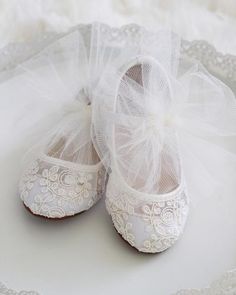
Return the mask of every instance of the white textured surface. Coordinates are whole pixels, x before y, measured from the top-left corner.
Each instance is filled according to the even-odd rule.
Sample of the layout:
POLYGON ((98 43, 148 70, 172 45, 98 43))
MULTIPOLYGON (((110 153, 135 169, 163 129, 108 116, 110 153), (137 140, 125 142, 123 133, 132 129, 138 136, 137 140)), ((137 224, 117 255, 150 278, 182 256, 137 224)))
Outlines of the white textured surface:
POLYGON ((0 0, 0 47, 5 46, 8 42, 19 41, 25 41, 49 31, 54 31, 58 32, 65 31, 70 27, 80 23, 87 23, 95 21, 101 21, 114 26, 118 26, 128 23, 133 22, 153 28, 161 26, 170 26, 185 38, 190 40, 197 39, 204 39, 208 41, 212 44, 219 50, 223 52, 236 53, 236 4, 235 0, 178 0, 112 0, 63 0, 59 1, 55 0, 0 0))

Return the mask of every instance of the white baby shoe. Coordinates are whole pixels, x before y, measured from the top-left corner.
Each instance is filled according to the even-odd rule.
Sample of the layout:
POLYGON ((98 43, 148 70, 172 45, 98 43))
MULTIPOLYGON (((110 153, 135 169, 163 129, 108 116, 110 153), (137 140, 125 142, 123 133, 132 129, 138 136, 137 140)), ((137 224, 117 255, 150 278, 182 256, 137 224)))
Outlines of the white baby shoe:
MULTIPOLYGON (((55 41, 37 55, 19 66, 19 70, 23 80, 23 84, 32 99, 28 104, 26 118, 34 116, 32 126, 28 127, 27 139, 29 148, 26 154, 23 174, 20 181, 19 194, 25 205, 33 214, 51 218, 62 218, 74 215, 89 209, 101 198, 105 187, 105 170, 93 146, 91 135, 91 116, 92 100, 91 91, 93 79, 89 76, 89 64, 87 48, 83 37, 78 29, 55 41)), ((94 73, 94 81, 97 77, 94 73)))
MULTIPOLYGON (((191 192, 191 201, 196 204, 203 203, 205 199, 211 197, 213 202, 221 186, 227 186, 232 187, 232 177, 235 173, 235 157, 223 143, 226 138, 235 137, 235 113, 236 107, 234 95, 228 87, 211 74, 199 63, 185 58, 180 51, 180 38, 171 32, 161 31, 154 35, 144 30, 140 36, 140 42, 135 46, 127 45, 124 51, 118 55, 116 64, 108 68, 97 89, 93 115, 93 141, 100 158, 104 159, 105 168, 110 173, 106 192, 106 205, 115 227, 125 240, 141 252, 154 253, 164 251, 175 243, 183 233, 189 210, 189 201, 188 192, 191 192)), ((201 210, 196 216, 201 219, 201 210)))
POLYGON ((105 171, 101 162, 96 163, 92 165, 86 165, 70 162, 43 154, 28 166, 21 179, 19 190, 21 199, 23 200, 24 204, 33 214, 55 219, 59 219, 75 215, 87 210, 95 204, 102 197, 103 193, 105 178, 105 171))
POLYGON ((59 123, 58 121, 48 132, 44 133, 44 139, 40 141, 36 144, 36 148, 30 151, 26 157, 27 166, 21 178, 19 188, 20 197, 23 201, 25 206, 34 214, 50 218, 59 219, 77 214, 89 209, 100 199, 104 191, 106 174, 103 166, 93 146, 90 135, 91 117, 91 106, 84 102, 82 93, 70 112, 68 109, 59 123))
POLYGON ((179 185, 176 189, 168 193, 160 194, 146 194, 129 187, 125 181, 118 176, 115 171, 110 175, 107 187, 106 200, 106 204, 108 212, 111 216, 114 225, 119 234, 132 246, 142 252, 152 253, 161 252, 172 246, 177 241, 183 230, 188 212, 188 199, 183 184, 179 185))
POLYGON ((169 88, 168 76, 160 63, 149 56, 139 56, 121 70, 115 71, 101 83, 102 87, 98 92, 97 103, 94 114, 94 140, 101 155, 108 158, 106 162, 109 167, 110 173, 106 193, 106 206, 115 227, 119 234, 132 246, 142 252, 153 253, 161 252, 172 246, 179 238, 184 228, 189 208, 189 203, 186 191, 178 145, 177 135, 171 124, 172 119, 169 110, 171 104, 172 94, 169 88))

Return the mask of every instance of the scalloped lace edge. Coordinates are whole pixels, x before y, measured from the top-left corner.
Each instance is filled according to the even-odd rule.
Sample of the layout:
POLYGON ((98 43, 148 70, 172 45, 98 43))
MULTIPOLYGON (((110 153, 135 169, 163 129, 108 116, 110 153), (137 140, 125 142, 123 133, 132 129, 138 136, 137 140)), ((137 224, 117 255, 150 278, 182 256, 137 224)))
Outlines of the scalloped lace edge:
MULTIPOLYGON (((56 39, 64 35, 73 30, 79 29, 87 41, 88 42, 91 26, 92 25, 77 25, 65 33, 48 32, 28 42, 20 43, 11 43, 1 49, 0 50, 0 71, 7 71, 13 69, 18 64, 37 53, 46 46, 56 39)), ((187 55, 188 57, 200 60, 202 64, 212 71, 219 73, 223 73, 224 77, 233 81, 236 81, 236 56, 229 54, 223 54, 217 51, 215 47, 204 40, 197 40, 191 41, 183 40, 181 46, 182 55, 187 55)), ((120 28, 110 27, 107 25, 103 24, 104 29, 108 35, 109 34, 115 38, 126 37, 133 38, 144 28, 135 24, 130 24, 123 26, 120 28)))
MULTIPOLYGON (((214 281, 209 287, 200 289, 184 289, 180 290, 175 293, 171 294, 174 295, 231 295, 236 294, 236 269, 227 272, 222 275, 219 279, 214 281)), ((0 295, 40 295, 40 294, 34 291, 27 291, 23 290, 18 292, 12 289, 8 289, 5 285, 0 282, 0 295)))

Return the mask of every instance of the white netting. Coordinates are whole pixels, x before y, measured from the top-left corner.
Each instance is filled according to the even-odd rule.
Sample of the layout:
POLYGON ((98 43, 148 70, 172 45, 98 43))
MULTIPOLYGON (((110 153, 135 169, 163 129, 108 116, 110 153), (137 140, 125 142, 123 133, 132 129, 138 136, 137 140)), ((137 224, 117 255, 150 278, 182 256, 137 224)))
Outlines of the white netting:
POLYGON ((135 48, 127 46, 116 58, 116 63, 110 64, 96 90, 96 97, 93 109, 93 125, 94 141, 100 156, 105 161, 107 168, 111 167, 131 187, 139 191, 147 193, 166 193, 177 187, 182 178, 182 172, 188 178, 198 166, 201 177, 194 177, 197 185, 201 185, 200 178, 208 179, 209 187, 224 180, 224 185, 232 184, 232 172, 236 174, 236 157, 227 150, 227 146, 222 142, 221 138, 236 137, 236 102, 233 94, 229 88, 210 74, 198 63, 187 66, 180 60, 179 47, 180 41, 177 36, 165 31, 156 34, 156 38, 144 31, 140 36, 140 41, 135 48), (211 158, 214 153, 215 159, 211 158))
POLYGON ((17 67, 14 75, 10 80, 0 83, 0 94, 6 99, 1 99, 1 124, 5 125, 12 142, 23 139, 28 147, 38 153, 42 152, 51 156, 78 163, 89 164, 98 162, 99 158, 93 147, 90 134, 91 118, 93 122, 93 138, 97 152, 108 168, 114 165, 129 185, 140 191, 150 193, 158 193, 170 191, 180 183, 182 174, 191 175, 188 166, 202 164, 203 172, 212 179, 229 178, 227 173, 222 175, 223 158, 232 158, 230 163, 234 163, 234 155, 225 152, 227 146, 222 138, 236 136, 236 116, 235 99, 230 89, 207 72, 200 64, 183 63, 180 57, 180 39, 174 34, 164 31, 153 34, 143 29, 131 40, 128 35, 119 37, 114 29, 114 34, 107 34, 105 25, 93 24, 88 45, 78 29, 54 42, 38 54, 17 67), (218 156, 214 163, 206 164, 215 152, 218 156), (204 142, 207 146, 204 150, 204 154, 199 154, 200 147, 204 142), (5 118, 4 113, 13 115, 5 118), (14 138, 10 137, 14 130, 14 138))
MULTIPOLYGON (((35 157, 41 153, 68 161, 83 164, 96 164, 99 160, 98 156, 93 147, 90 134, 91 122, 91 108, 92 98, 90 95, 90 86, 92 81, 89 78, 89 52, 84 39, 79 30, 77 30, 55 41, 50 45, 39 53, 20 65, 15 70, 15 75, 10 80, 2 82, 0 90, 4 94, 5 98, 1 103, 7 112, 13 113, 15 122, 8 131, 10 133, 14 131, 15 137, 11 142, 19 142, 24 140, 26 148, 28 147, 28 157, 25 158, 31 161, 31 156, 35 157), (6 86, 10 83, 13 83, 15 78, 16 81, 14 89, 6 86), (21 105, 19 109, 19 100, 21 100, 21 105), (18 106, 15 110, 15 105, 18 106)), ((6 122, 10 124, 14 120, 7 118, 6 122)))
MULTIPOLYGON (((97 163, 99 159, 93 147, 90 134, 92 101, 93 97, 93 91, 107 65, 112 64, 123 49, 124 44, 120 44, 116 39, 111 40, 110 35, 106 33, 106 26, 94 23, 91 27, 89 40, 85 40, 85 36, 77 29, 53 42, 39 53, 15 68, 12 78, 0 84, 0 94, 5 97, 0 103, 1 109, 7 113, 12 114, 12 118, 1 119, 7 125, 9 144, 15 145, 15 143, 24 142, 25 146, 29 148, 28 159, 31 160, 31 156, 42 152, 57 158, 83 164, 97 163), (14 132, 14 139, 10 136, 14 132)), ((129 37, 124 42, 129 42, 129 37)))
POLYGON ((51 109, 47 116, 44 115, 36 122, 35 127, 42 131, 39 139, 39 133, 34 134, 36 145, 33 144, 33 148, 38 152, 46 153, 49 156, 81 164, 96 164, 99 160, 92 143, 90 134, 91 118, 91 98, 88 93, 89 84, 88 75, 88 57, 83 38, 77 30, 54 43, 34 57, 18 67, 23 75, 23 84, 34 98, 36 105, 32 105, 31 110, 27 109, 27 112, 35 112, 34 108, 44 103, 46 113, 51 109))

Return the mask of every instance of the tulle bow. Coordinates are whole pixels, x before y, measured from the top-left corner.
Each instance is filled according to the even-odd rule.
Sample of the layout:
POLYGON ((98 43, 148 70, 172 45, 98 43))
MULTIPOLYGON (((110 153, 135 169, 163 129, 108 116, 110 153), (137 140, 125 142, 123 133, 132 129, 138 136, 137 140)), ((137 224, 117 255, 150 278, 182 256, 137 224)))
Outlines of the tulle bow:
MULTIPOLYGON (((145 127, 147 131, 146 138, 149 146, 156 147, 156 151, 160 153, 159 161, 163 163, 163 153, 169 154, 178 152, 184 174, 186 178, 190 177, 194 179, 195 186, 202 186, 208 193, 216 188, 219 190, 224 186, 235 184, 236 170, 235 139, 236 139, 236 101, 233 93, 227 86, 207 72, 205 68, 201 65, 195 65, 184 74, 178 78, 167 72, 163 73, 163 67, 159 68, 159 75, 157 75, 157 70, 152 70, 148 80, 143 86, 142 92, 147 96, 144 100, 147 108, 152 110, 145 120, 145 127), (196 169, 201 176, 195 176, 196 169), (151 101, 150 105, 147 100, 151 101)), ((159 166, 159 172, 164 169, 159 166)), ((170 165, 175 165, 173 161, 170 165)))
POLYGON ((97 94, 97 99, 95 103, 93 124, 95 132, 94 140, 101 157, 107 158, 107 167, 111 166, 115 163, 123 176, 130 186, 147 193, 158 193, 170 191, 174 186, 169 183, 181 183, 184 174, 189 191, 194 187, 201 191, 201 195, 207 195, 223 186, 234 185, 236 175, 236 158, 232 142, 235 146, 236 130, 236 102, 233 93, 227 86, 207 72, 203 66, 196 64, 181 72, 170 70, 161 59, 153 59, 148 63, 145 57, 145 62, 129 67, 125 74, 119 70, 115 71, 110 70, 110 77, 106 75, 97 94), (163 189, 163 181, 169 184, 163 189))

